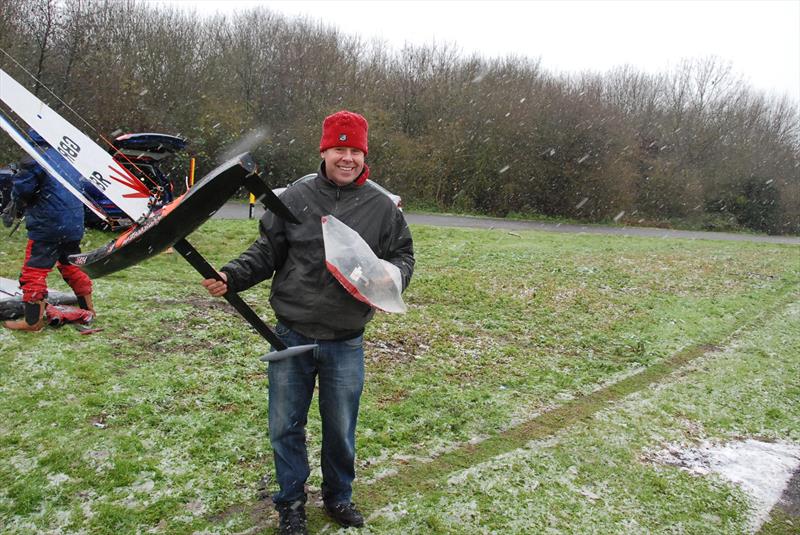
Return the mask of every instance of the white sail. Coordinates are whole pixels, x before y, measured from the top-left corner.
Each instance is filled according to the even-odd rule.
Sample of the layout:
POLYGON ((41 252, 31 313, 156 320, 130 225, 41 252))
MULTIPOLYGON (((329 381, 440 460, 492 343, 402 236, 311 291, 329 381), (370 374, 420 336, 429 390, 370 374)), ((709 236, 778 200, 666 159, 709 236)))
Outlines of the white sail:
POLYGON ((30 144, 25 137, 20 134, 1 114, 0 117, 0 128, 7 132, 16 143, 22 148, 46 171, 101 219, 107 221, 108 218, 106 214, 98 210, 98 208, 78 190, 57 170, 45 159, 42 156, 39 151, 30 144))
POLYGON ((72 166, 134 221, 139 221, 150 213, 149 202, 151 194, 147 187, 119 163, 106 151, 13 79, 0 68, 0 98, 15 113, 61 154, 72 166))

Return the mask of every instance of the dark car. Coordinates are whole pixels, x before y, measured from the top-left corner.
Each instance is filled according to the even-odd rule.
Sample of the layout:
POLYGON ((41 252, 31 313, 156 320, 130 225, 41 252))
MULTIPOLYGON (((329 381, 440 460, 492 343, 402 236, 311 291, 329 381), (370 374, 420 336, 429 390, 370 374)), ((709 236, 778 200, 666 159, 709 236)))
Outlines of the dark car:
POLYGON ((11 197, 13 171, 10 167, 0 168, 0 210, 1 212, 10 201, 11 197))
MULTIPOLYGON (((174 197, 174 184, 161 168, 172 156, 186 148, 188 142, 181 137, 158 133, 134 133, 120 135, 113 140, 114 147, 108 151, 129 171, 143 182, 154 194, 154 203, 161 205, 171 202, 174 197)), ((87 197, 96 203, 108 215, 112 230, 127 228, 133 224, 130 218, 89 181, 84 180, 84 191, 87 197)), ((105 229, 108 225, 87 208, 86 213, 86 225, 105 229)))
MULTIPOLYGON (((394 204, 403 212, 403 202, 401 196, 395 194, 391 192, 382 186, 375 182, 369 179, 365 180, 371 184, 382 193, 391 199, 394 204)), ((272 190, 275 195, 280 196, 289 186, 290 188, 293 183, 286 187, 276 188, 272 190)), ((306 177, 301 177, 302 178, 297 180, 299 181, 306 177)))
MULTIPOLYGON (((6 227, 11 225, 16 214, 8 213, 4 213, 11 200, 12 180, 14 172, 10 167, 0 168, 0 217, 6 227)), ((9 211, 13 208, 9 207, 9 211)))
MULTIPOLYGON (((161 167, 173 156, 187 147, 187 141, 181 137, 158 133, 134 133, 120 135, 113 140, 114 148, 109 150, 113 157, 148 187, 154 194, 153 202, 160 205, 172 202, 174 195, 174 184, 161 167)), ((108 224, 87 208, 85 212, 85 224, 92 227, 115 230, 127 228, 133 224, 132 220, 97 188, 85 178, 83 182, 85 195, 105 212, 109 219, 108 224)), ((11 167, 0 168, 0 213, 4 210, 11 200, 12 178, 14 173, 11 167)))

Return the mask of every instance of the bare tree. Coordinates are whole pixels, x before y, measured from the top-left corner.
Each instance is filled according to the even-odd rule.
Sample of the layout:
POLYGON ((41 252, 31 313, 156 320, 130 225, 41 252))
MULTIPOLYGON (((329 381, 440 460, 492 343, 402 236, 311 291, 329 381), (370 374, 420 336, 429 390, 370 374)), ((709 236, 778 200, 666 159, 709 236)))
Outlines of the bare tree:
MULTIPOLYGON (((116 130, 159 129, 189 136, 201 167, 212 163, 228 144, 257 130, 264 138, 252 151, 278 183, 285 183, 319 164, 314 152, 321 117, 344 106, 368 114, 372 130, 370 160, 375 176, 412 203, 495 214, 536 213, 594 221, 618 219, 664 225, 678 219, 713 228, 747 227, 772 232, 800 232, 800 155, 800 123, 796 101, 766 98, 749 87, 719 58, 686 59, 671 71, 651 75, 623 65, 606 73, 583 72, 570 77, 545 72, 539 60, 516 56, 489 59, 476 55, 463 56, 455 45, 438 43, 393 50, 379 40, 370 42, 309 19, 290 19, 262 7, 210 19, 132 0, 6 0, 0 4, 0 45, 60 98, 38 91, 53 106, 70 106, 66 113, 99 134, 116 130)), ((34 85, 11 60, 3 68, 34 85)))

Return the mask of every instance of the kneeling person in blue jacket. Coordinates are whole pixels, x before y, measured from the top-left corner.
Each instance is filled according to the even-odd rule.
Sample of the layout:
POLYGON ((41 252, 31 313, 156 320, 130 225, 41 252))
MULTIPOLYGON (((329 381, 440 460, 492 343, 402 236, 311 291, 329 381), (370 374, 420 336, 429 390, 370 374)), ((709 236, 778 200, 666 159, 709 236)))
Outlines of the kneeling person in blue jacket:
MULTIPOLYGON (((28 240, 19 282, 23 295, 24 317, 18 320, 4 322, 8 329, 27 331, 40 331, 44 325, 45 301, 48 295, 47 276, 55 266, 76 295, 81 308, 94 312, 91 279, 77 267, 69 264, 68 255, 80 253, 80 242, 84 233, 84 205, 61 184, 29 157, 20 162, 12 180, 12 198, 23 203, 28 240)), ((38 134, 32 133, 31 138, 46 152, 56 153, 38 134)))

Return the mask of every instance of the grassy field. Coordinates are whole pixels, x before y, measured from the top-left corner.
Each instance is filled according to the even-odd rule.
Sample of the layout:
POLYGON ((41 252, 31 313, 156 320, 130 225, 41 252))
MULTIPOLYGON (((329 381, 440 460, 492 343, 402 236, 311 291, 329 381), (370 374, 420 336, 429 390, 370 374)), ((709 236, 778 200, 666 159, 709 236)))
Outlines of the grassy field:
MULTIPOLYGON (((367 533, 745 533, 751 530, 755 505, 741 489, 714 475, 700 477, 654 461, 656 452, 674 444, 722 443, 747 437, 800 445, 800 250, 797 246, 421 227, 413 227, 418 267, 406 296, 408 315, 377 315, 367 330, 367 380, 359 423, 356 499, 369 517, 367 533)), ((273 471, 266 429, 266 374, 258 358, 269 348, 223 300, 208 298, 192 268, 176 254, 162 254, 144 263, 95 282, 100 333, 84 337, 69 326, 36 334, 0 332, 0 533, 270 533, 277 521, 268 500, 257 499, 256 482, 273 471)), ((220 265, 248 246, 257 232, 254 222, 213 220, 189 239, 214 265, 220 265)), ((312 531, 336 532, 318 508, 320 425, 313 407, 308 430, 312 459, 310 522, 312 531)), ((23 235, 0 241, 0 276, 16 278, 22 260, 23 235)), ((266 283, 241 294, 264 318, 271 320, 266 283)), ((99 246, 110 237, 93 231, 85 239, 84 250, 99 246)), ((66 290, 65 284, 52 274, 51 288, 66 290)), ((783 520, 766 528, 781 531, 783 520)))

